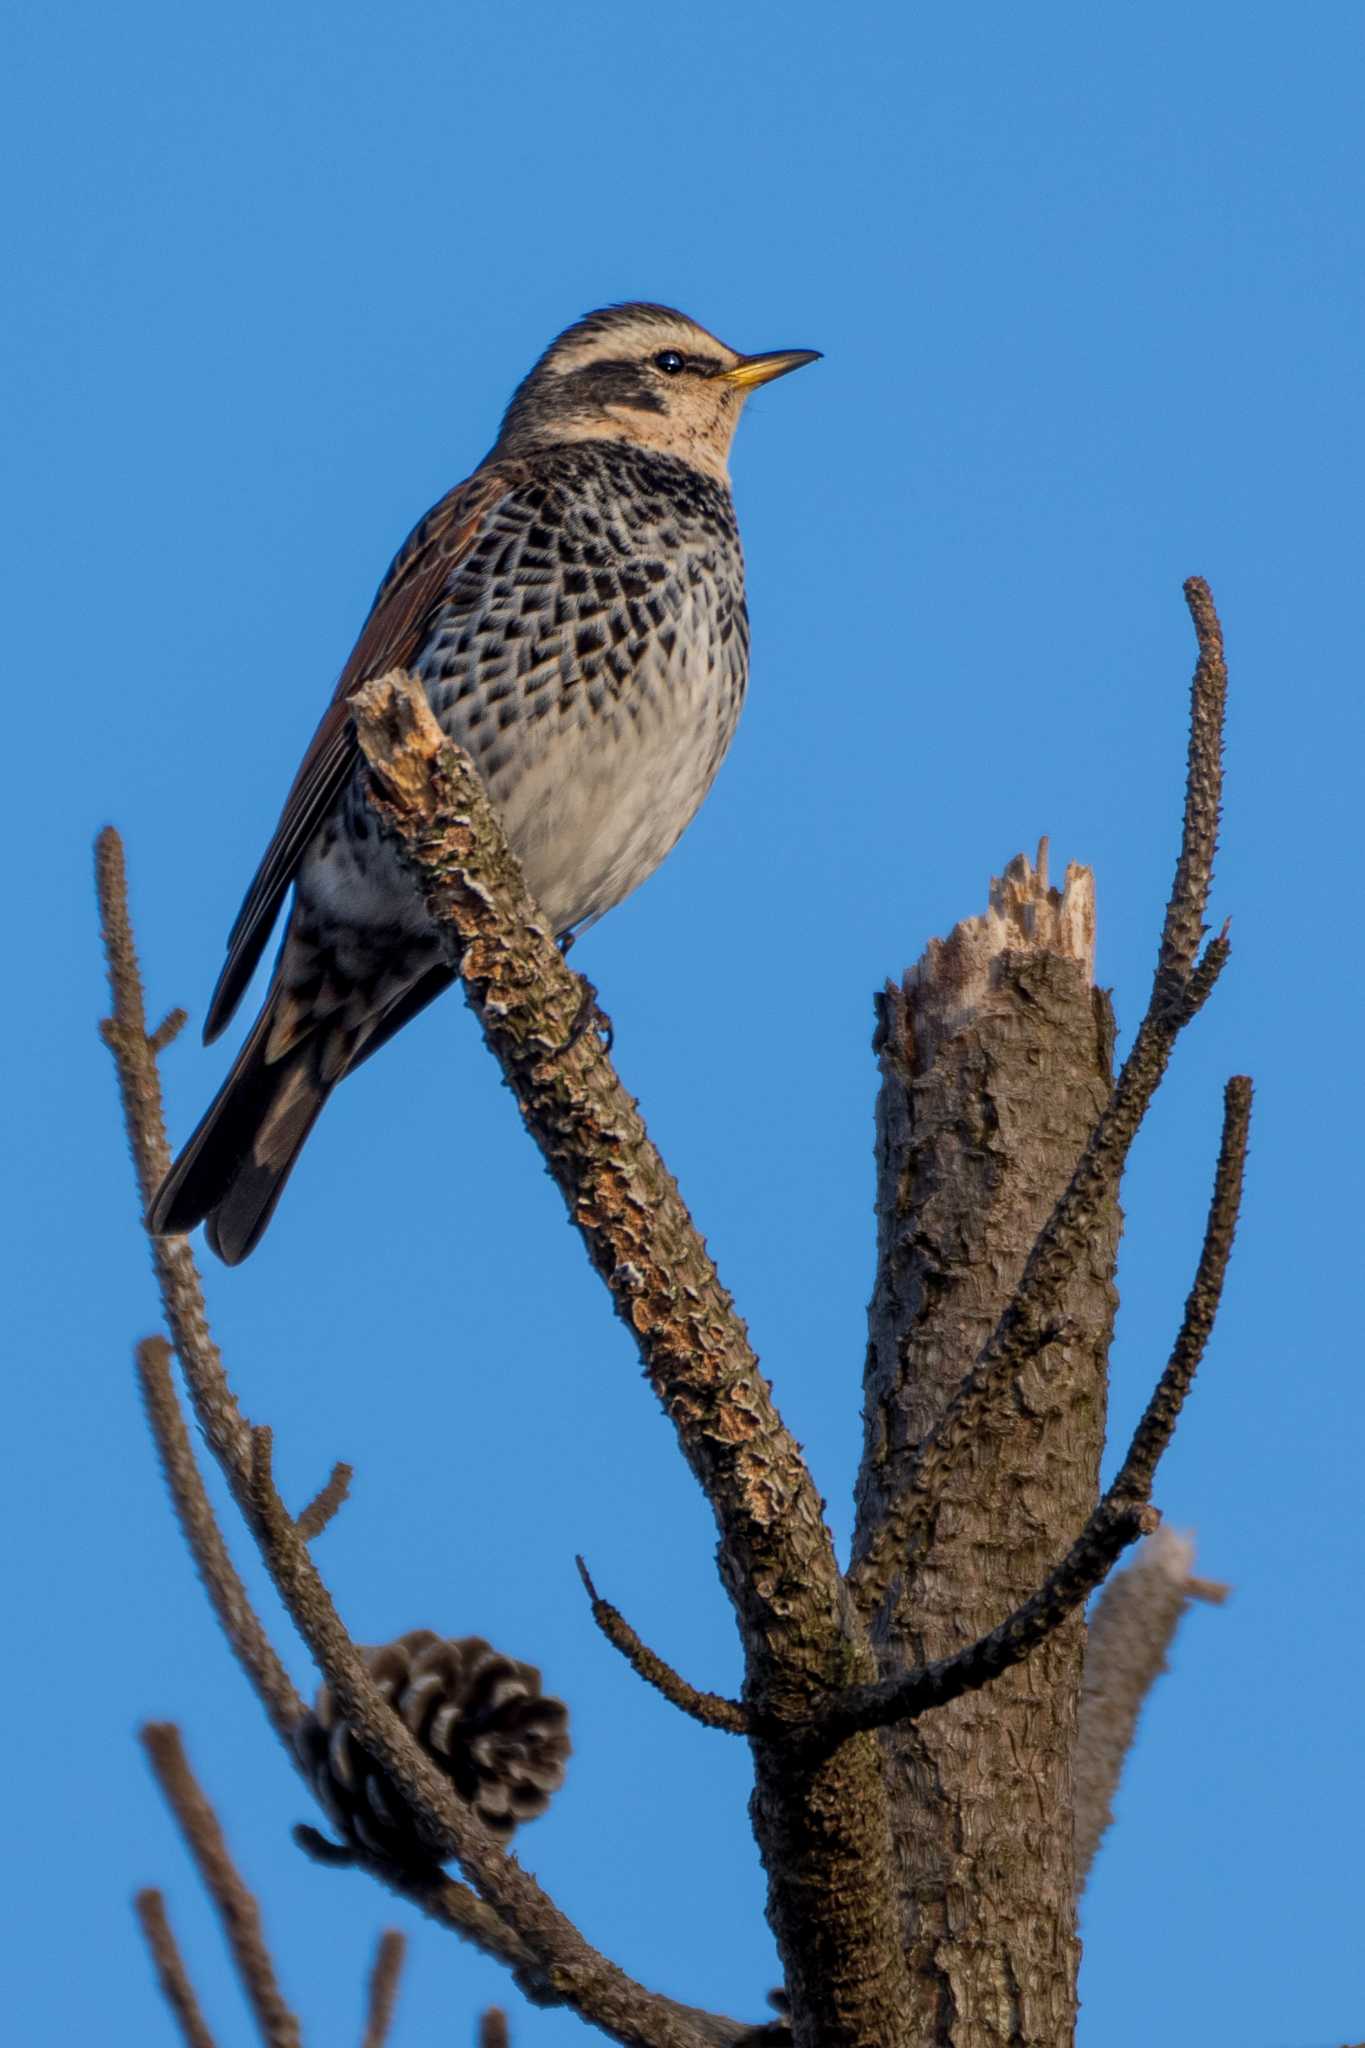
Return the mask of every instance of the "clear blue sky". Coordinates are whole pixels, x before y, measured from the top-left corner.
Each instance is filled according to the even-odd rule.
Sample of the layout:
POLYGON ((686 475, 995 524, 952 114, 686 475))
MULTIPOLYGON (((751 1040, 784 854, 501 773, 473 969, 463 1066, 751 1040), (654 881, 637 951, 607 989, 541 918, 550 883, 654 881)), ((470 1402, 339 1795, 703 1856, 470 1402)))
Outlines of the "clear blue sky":
MULTIPOLYGON (((22 1722, 7 1751, 13 2039, 169 2040, 126 1905, 135 1883, 161 1882, 224 2040, 248 2038, 206 1909, 133 1745, 140 1717, 176 1717, 266 1907, 284 1978, 318 2040, 354 2039, 371 1937, 395 1909, 359 1876, 316 1872, 286 1838, 307 1806, 217 1635, 169 1518, 133 1395, 131 1346, 158 1323, 104 1052, 88 847, 106 818, 125 830, 153 1004, 203 1010, 241 892, 388 555, 414 518, 483 454, 510 386, 554 331, 591 305, 634 295, 675 301, 741 347, 820 346, 828 360, 755 401, 735 454, 755 638, 751 698, 733 755, 684 847, 582 950, 617 1027, 617 1054, 745 1312, 843 1537, 858 1444, 862 1321, 871 1274, 871 991, 984 898, 988 875, 1040 833, 1098 870, 1101 974, 1134 1027, 1174 853, 1190 649, 1180 579, 1211 577, 1233 656, 1229 804, 1214 909, 1234 919, 1234 964, 1181 1051, 1129 1174, 1113 1408, 1122 1432, 1162 1362, 1191 1271, 1227 1071, 1259 1081, 1249 1197, 1224 1318, 1159 1491, 1236 1599, 1190 1617, 1149 1718, 1085 1909, 1084 2042, 1331 2043, 1365 2028, 1360 1942, 1360 1065, 1359 826, 1365 19, 1356 5, 949 8, 609 4, 122 7, 28 7, 7 33, 6 399, 10 801, 7 1241, 12 1263, 8 1637, 22 1722)), ((360 1479, 321 1556, 355 1632, 372 1641, 417 1624, 489 1634, 572 1700, 578 1747, 568 1786, 523 1853, 588 1932, 640 1976, 688 1999, 758 2016, 775 1969, 746 1819, 746 1752, 671 1715, 595 1637, 571 1565, 577 1549, 645 1634, 700 1684, 733 1690, 738 1658, 706 1513, 459 999, 434 1009, 337 1096, 257 1257, 208 1281, 219 1335, 248 1412, 276 1426, 282 1475, 297 1500, 343 1455, 360 1479)), ((397 2043, 461 2040, 501 1982, 495 1969, 417 1922, 397 2043)), ((166 1063, 173 1130, 185 1135, 229 1057, 187 1034, 166 1063)), ((576 2020, 517 2009, 517 2048, 582 2040, 576 2020)))

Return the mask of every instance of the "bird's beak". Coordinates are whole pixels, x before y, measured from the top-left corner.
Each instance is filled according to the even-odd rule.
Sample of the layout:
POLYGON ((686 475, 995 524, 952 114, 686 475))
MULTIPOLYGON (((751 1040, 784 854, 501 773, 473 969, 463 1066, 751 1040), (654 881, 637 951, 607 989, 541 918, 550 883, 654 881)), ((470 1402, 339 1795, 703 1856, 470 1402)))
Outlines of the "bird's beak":
POLYGON ((733 367, 715 373, 717 380, 746 391, 783 376, 819 359, 822 352, 810 350, 784 350, 743 356, 733 367))

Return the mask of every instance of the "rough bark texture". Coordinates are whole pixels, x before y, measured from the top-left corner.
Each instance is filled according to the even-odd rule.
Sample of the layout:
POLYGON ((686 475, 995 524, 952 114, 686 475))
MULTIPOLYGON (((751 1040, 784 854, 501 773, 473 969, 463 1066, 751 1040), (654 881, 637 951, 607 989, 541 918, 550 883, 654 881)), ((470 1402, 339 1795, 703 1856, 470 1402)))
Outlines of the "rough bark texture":
MULTIPOLYGON (((854 1552, 864 1552, 898 1493, 900 1475, 982 1351, 1109 1095, 1112 1024, 1107 1000, 1092 988, 1093 898, 1089 872, 1070 868, 1063 891, 1049 890, 1043 848, 1037 870, 1021 855, 993 887, 989 912, 936 943, 884 1000, 878 1043, 882 1073, 877 1125, 879 1251, 866 1374, 865 1443, 854 1552)), ((920 2041, 1059 2048, 1073 2035, 1076 1974, 1071 1779, 1084 1624, 1077 1613, 995 1684, 883 1735, 899 1859, 900 1899, 920 2041)), ((982 1431, 950 1473, 927 1534, 887 1583, 871 1625, 885 1675, 949 1655, 986 1633, 1042 1584, 1095 1503, 1105 1417, 1105 1361, 1116 1303, 1113 1274, 1121 1217, 1113 1201, 1064 1295, 1052 1340, 1025 1362, 1014 1385, 1012 1427, 982 1431)))

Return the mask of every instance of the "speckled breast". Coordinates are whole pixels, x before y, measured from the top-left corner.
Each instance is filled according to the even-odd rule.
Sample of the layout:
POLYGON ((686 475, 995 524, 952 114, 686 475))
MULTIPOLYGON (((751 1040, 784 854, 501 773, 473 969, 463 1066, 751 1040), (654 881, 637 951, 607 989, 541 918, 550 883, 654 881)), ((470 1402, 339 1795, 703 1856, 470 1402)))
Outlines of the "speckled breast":
POLYGON ((733 735, 746 684, 748 648, 742 557, 731 499, 723 485, 675 459, 611 442, 582 442, 554 452, 494 509, 453 577, 417 664, 434 710, 449 734, 470 752, 495 798, 530 888, 558 932, 602 915, 652 872, 696 813, 733 735))

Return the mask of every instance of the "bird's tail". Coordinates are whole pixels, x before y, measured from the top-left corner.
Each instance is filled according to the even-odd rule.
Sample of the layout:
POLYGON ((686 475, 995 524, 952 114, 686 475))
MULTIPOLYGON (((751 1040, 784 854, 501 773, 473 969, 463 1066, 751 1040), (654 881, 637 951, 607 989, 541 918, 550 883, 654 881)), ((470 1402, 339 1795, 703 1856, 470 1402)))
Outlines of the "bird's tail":
POLYGON ((327 1031, 310 1031, 272 1058, 269 1050, 283 996, 278 980, 223 1086, 158 1190, 149 1214, 149 1226, 158 1235, 182 1234, 206 1220, 208 1243, 229 1266, 241 1262, 260 1240, 300 1151, 340 1073, 327 1031))

